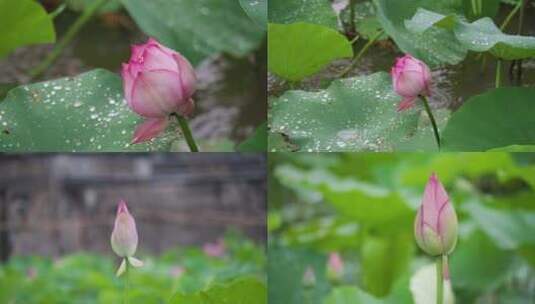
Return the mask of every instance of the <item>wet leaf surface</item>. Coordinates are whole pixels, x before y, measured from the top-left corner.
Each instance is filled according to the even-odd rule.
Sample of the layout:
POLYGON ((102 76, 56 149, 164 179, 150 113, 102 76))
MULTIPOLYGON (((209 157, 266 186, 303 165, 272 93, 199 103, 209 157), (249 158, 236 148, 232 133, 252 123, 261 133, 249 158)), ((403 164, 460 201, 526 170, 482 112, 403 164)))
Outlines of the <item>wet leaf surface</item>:
POLYGON ((494 23, 492 19, 488 18, 483 18, 471 23, 465 22, 455 15, 444 15, 423 9, 419 9, 410 21, 406 21, 407 28, 418 34, 423 34, 437 27, 452 30, 455 35, 456 40, 464 47, 469 50, 476 52, 489 52, 500 59, 510 60, 530 58, 535 56, 535 37, 504 34, 494 23))
POLYGON ((287 135, 290 141, 299 147, 301 151, 391 151, 398 144, 406 140, 415 131, 418 121, 418 110, 411 110, 400 113, 396 111, 396 106, 400 99, 392 90, 390 76, 386 73, 380 72, 373 75, 338 80, 334 81, 328 89, 316 92, 290 91, 278 98, 274 98, 272 102, 270 122, 271 131, 287 135))
POLYGON ((460 44, 455 42, 455 36, 449 31, 439 28, 433 28, 428 31, 421 33, 415 33, 410 31, 406 28, 404 23, 406 19, 410 19, 416 12, 421 7, 449 13, 458 12, 462 12, 462 7, 451 1, 437 0, 439 1, 409 0, 404 1, 392 0, 375 0, 377 7, 377 17, 388 35, 393 38, 397 45, 404 53, 408 53, 432 66, 437 66, 444 63, 451 64, 456 64, 462 61, 465 57, 467 53, 466 49, 460 44))
POLYGON ((338 23, 336 14, 328 1, 318 0, 270 0, 268 10, 269 18, 269 22, 273 23, 288 24, 299 22, 303 22, 316 24, 326 26, 334 29, 338 29, 338 23))
POLYGON ((174 123, 161 138, 147 144, 129 145, 135 126, 143 120, 126 106, 123 96, 121 79, 117 75, 105 70, 94 70, 72 78, 67 78, 21 86, 10 91, 4 101, 0 103, 0 150, 7 152, 62 152, 129 151, 168 151, 170 144, 178 139, 178 131, 174 123))

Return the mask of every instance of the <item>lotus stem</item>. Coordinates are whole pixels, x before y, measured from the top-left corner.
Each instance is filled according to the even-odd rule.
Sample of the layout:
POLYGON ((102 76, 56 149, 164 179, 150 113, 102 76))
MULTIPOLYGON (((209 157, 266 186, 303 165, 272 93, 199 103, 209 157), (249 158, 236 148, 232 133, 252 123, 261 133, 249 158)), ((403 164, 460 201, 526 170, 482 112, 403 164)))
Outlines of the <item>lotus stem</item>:
POLYGON ((502 61, 503 60, 499 59, 497 60, 496 73, 495 87, 498 88, 501 86, 501 79, 502 65, 502 61))
POLYGON ((375 42, 384 32, 384 30, 380 30, 366 43, 360 51, 353 59, 351 63, 340 73, 338 77, 344 77, 355 67, 358 62, 358 61, 364 54, 375 42))
POLYGON ((52 19, 54 19, 64 11, 67 5, 68 4, 64 3, 60 5, 57 8, 49 14, 49 17, 52 19))
POLYGON ((54 47, 51 53, 47 56, 43 62, 29 72, 29 76, 30 76, 32 80, 35 79, 40 78, 47 69, 54 63, 65 48, 82 28, 91 18, 108 0, 97 0, 92 3, 92 5, 86 8, 82 14, 78 18, 70 27, 66 33, 58 43, 54 47))
POLYGON ((500 30, 503 31, 507 26, 510 22, 514 16, 519 10, 523 5, 523 0, 521 0, 508 15, 500 27, 500 30))
POLYGON ((355 8, 356 0, 351 0, 349 1, 350 11, 350 34, 352 34, 356 32, 355 17, 355 8))
POLYGON ((443 272, 444 266, 443 261, 443 257, 442 255, 437 257, 436 262, 436 281, 437 285, 436 292, 436 303, 439 304, 443 304, 444 294, 443 288, 444 284, 444 277, 443 272))
POLYGON ((191 152, 199 152, 198 146, 197 145, 194 139, 190 128, 187 120, 182 116, 176 113, 172 114, 172 115, 176 117, 177 119, 185 139, 189 147, 191 152))
POLYGON ((430 107, 426 97, 422 95, 421 97, 423 101, 424 107, 428 116, 429 116, 433 129, 436 142, 439 149, 440 151, 441 146, 441 142, 439 133, 436 121, 430 107))
POLYGON ((128 258, 125 257, 126 261, 125 276, 124 295, 124 304, 128 304, 129 290, 129 263, 128 258))

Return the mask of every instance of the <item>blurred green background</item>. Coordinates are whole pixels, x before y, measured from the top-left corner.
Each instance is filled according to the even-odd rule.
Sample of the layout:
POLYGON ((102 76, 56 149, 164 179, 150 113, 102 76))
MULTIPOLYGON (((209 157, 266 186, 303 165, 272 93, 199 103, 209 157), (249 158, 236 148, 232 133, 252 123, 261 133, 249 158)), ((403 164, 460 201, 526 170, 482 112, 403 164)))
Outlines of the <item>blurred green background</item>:
MULTIPOLYGON (((212 256, 199 247, 189 246, 169 250, 158 256, 143 256, 144 266, 129 272, 129 282, 128 303, 135 304, 169 303, 180 304, 211 303, 205 301, 202 295, 247 301, 233 303, 249 303, 253 298, 253 302, 264 303, 265 296, 264 273, 265 258, 264 249, 237 233, 228 233, 224 240, 225 253, 219 256, 212 256)), ((0 266, 0 303, 38 303, 42 304, 101 303, 125 303, 124 292, 125 277, 116 278, 115 273, 120 262, 119 258, 114 259, 109 256, 81 252, 63 256, 55 259, 39 256, 15 256, 6 264, 0 266)), ((212 303, 228 303, 221 301, 215 301, 212 303)))
POLYGON ((292 154, 279 153, 269 155, 269 263, 268 270, 269 304, 309 304, 410 303, 423 304, 434 303, 434 268, 428 266, 434 262, 416 246, 413 235, 413 222, 426 182, 432 172, 436 172, 447 190, 454 205, 460 221, 459 242, 450 257, 450 274, 455 303, 535 303, 535 153, 451 153, 429 154, 416 153, 292 154))

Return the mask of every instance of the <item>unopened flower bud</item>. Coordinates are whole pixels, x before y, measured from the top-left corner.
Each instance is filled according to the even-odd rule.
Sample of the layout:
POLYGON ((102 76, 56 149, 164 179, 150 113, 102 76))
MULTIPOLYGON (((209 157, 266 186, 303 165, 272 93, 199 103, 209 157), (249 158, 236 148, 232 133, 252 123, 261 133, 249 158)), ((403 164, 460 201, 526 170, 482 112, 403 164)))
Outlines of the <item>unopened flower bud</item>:
POLYGON ((446 255, 453 251, 456 244, 457 238, 458 223, 455 211, 443 186, 438 179, 434 172, 428 182, 425 189, 421 205, 417 213, 415 221, 415 238, 420 248, 431 256, 446 255))

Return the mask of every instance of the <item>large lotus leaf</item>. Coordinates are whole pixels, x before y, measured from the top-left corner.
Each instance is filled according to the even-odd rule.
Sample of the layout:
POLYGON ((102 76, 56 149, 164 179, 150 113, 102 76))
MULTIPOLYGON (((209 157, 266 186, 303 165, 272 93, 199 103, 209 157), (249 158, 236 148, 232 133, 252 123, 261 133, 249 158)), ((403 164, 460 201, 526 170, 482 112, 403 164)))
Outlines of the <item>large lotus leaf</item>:
POLYGON ((406 19, 410 19, 416 12, 418 8, 422 7, 447 13, 462 13, 463 8, 457 1, 441 0, 432 1, 426 0, 374 0, 377 6, 377 16, 387 34, 395 41, 397 45, 403 52, 408 53, 424 61, 431 66, 435 66, 443 63, 456 64, 463 60, 466 55, 467 51, 461 44, 456 42, 454 34, 447 30, 435 27, 422 33, 415 33, 411 32, 406 28, 404 23, 406 19))
POLYGON ((180 52, 195 64, 204 58, 215 53, 224 52, 237 56, 244 56, 259 46, 262 41, 265 32, 252 21, 241 6, 238 0, 153 0, 149 1, 143 0, 123 0, 124 5, 130 14, 145 33, 159 39, 163 44, 180 52))
POLYGON ((2 32, 0 36, 0 58, 4 57, 10 52, 21 46, 44 43, 53 43, 55 40, 55 32, 52 20, 42 6, 37 2, 33 0, 0 0, 0 28, 2 32))
POLYGON ((410 30, 419 35, 439 27, 453 31, 457 41, 467 49, 476 52, 489 52, 500 59, 511 60, 529 58, 535 56, 535 37, 504 34, 494 23, 491 18, 483 18, 471 23, 465 22, 455 15, 444 15, 423 9, 419 9, 411 20, 406 21, 406 27, 410 30))
POLYGON ((360 252, 361 261, 362 282, 367 291, 377 296, 385 296, 389 293, 394 282, 398 280, 402 274, 408 270, 410 262, 414 252, 414 243, 413 232, 404 229, 405 233, 398 233, 389 237, 377 237, 369 235, 364 239, 360 252))
POLYGON ((105 70, 96 70, 71 78, 67 78, 21 86, 10 91, 5 100, 0 103, 0 151, 11 152, 60 152, 83 151, 89 152, 100 151, 135 151, 168 150, 171 142, 177 139, 178 133, 175 126, 169 129, 168 133, 155 141, 147 144, 130 145, 132 135, 137 124, 141 122, 141 118, 135 114, 124 104, 121 79, 117 75, 105 70))
POLYGON ((298 22, 290 25, 278 24, 269 24, 268 49, 268 67, 271 72, 283 78, 293 81, 299 81, 306 77, 318 72, 329 63, 336 59, 352 57, 353 51, 350 42, 341 34, 335 30, 324 26, 314 24, 298 22))
POLYGON ((471 203, 464 206, 464 210, 469 213, 482 230, 493 240, 495 245, 503 249, 517 249, 524 245, 535 245, 535 212, 524 210, 499 209, 487 207, 478 203, 471 203))
POLYGON ((269 22, 274 23, 288 24, 292 23, 301 22, 312 23, 322 25, 336 29, 338 28, 338 22, 337 17, 329 1, 321 0, 269 0, 268 15, 269 13, 269 22))
POLYGON ((450 256, 450 272, 451 278, 456 278, 451 280, 454 289, 462 289, 480 292, 483 290, 489 290, 498 286, 508 278, 514 264, 515 256, 511 251, 503 250, 496 246, 492 240, 479 230, 471 232, 468 237, 464 239, 460 239, 454 251, 450 256))
POLYGON ((252 20, 256 23, 263 29, 265 30, 267 26, 267 18, 268 0, 239 0, 242 7, 252 20))
POLYGON ((390 75, 380 72, 371 75, 337 80, 333 82, 329 88, 318 92, 288 91, 283 96, 273 99, 270 115, 271 123, 271 131, 284 134, 303 151, 389 151, 398 143, 407 139, 408 134, 415 130, 418 119, 418 111, 412 110, 400 113, 395 110, 400 98, 392 90, 390 75))
POLYGON ((535 94, 535 88, 512 88, 499 88, 471 98, 456 112, 452 116, 442 134, 443 150, 456 151, 484 151, 495 148, 516 145, 535 145, 535 113, 533 101, 535 94))

